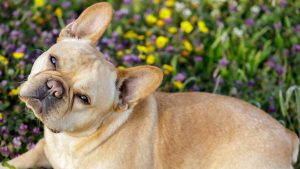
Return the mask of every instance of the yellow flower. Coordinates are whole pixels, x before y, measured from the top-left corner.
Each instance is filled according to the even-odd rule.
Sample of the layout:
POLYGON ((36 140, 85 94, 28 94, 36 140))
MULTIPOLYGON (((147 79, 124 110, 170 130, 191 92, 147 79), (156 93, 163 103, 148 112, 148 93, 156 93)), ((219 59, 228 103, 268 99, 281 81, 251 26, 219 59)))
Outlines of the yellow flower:
POLYGON ((177 32, 177 28, 173 26, 174 27, 170 27, 168 30, 169 32, 173 34, 177 32))
POLYGON ((20 88, 16 88, 16 89, 11 90, 9 93, 10 96, 15 96, 19 94, 20 88))
POLYGON ((126 68, 123 66, 118 66, 119 71, 120 70, 124 70, 126 68))
POLYGON ((148 53, 149 52, 146 46, 138 45, 137 48, 139 52, 144 53, 148 53))
POLYGON ((51 5, 47 5, 46 8, 46 10, 51 11, 52 11, 53 7, 51 5))
POLYGON ((162 27, 164 25, 164 21, 162 20, 158 20, 156 23, 156 24, 158 27, 162 27))
POLYGON ((124 54, 125 53, 121 50, 119 50, 118 52, 117 50, 117 55, 118 57, 122 57, 124 54))
POLYGON ((197 24, 198 25, 198 29, 202 32, 204 33, 208 33, 209 31, 204 21, 200 20, 199 20, 197 24))
POLYGON ((185 33, 189 33, 192 32, 193 28, 194 29, 192 24, 188 21, 182 21, 180 25, 180 27, 185 33))
POLYGON ((0 55, 0 63, 4 63, 2 64, 7 65, 8 64, 8 60, 2 55, 0 55))
POLYGON ((124 37, 130 39, 134 39, 138 38, 138 34, 137 34, 133 31, 131 30, 127 32, 124 34, 124 37))
POLYGON ((188 40, 184 40, 183 43, 184 46, 187 51, 192 51, 193 50, 193 46, 192 45, 188 40))
POLYGON ((138 39, 140 40, 144 40, 145 38, 145 36, 143 35, 138 35, 138 39))
POLYGON ((170 9, 166 8, 162 8, 159 12, 159 17, 162 19, 167 19, 171 17, 172 13, 170 9))
POLYGON ((184 87, 184 86, 182 82, 175 80, 173 83, 173 85, 176 87, 174 88, 181 89, 184 87))
POLYGON ((165 64, 163 65, 164 73, 165 75, 169 75, 170 73, 174 71, 174 68, 170 65, 165 64))
POLYGON ((168 39, 168 38, 164 36, 160 36, 156 39, 155 43, 156 41, 156 45, 158 48, 162 48, 165 47, 166 43, 167 45, 168 39))
POLYGON ((43 18, 39 17, 37 17, 36 20, 37 23, 40 24, 44 24, 45 22, 45 20, 43 18))
POLYGON ((61 8, 56 8, 55 13, 56 16, 60 18, 63 16, 63 13, 61 8))
POLYGON ((148 55, 146 61, 147 64, 154 64, 156 59, 154 55, 150 54, 152 55, 148 55))
POLYGON ((152 32, 148 31, 146 31, 146 36, 150 37, 151 35, 152 37, 152 32))
POLYGON ((149 24, 155 24, 157 21, 157 19, 154 15, 150 14, 146 16, 146 22, 149 24))
POLYGON ((24 55, 24 53, 20 52, 14 52, 13 55, 14 58, 17 59, 22 59, 24 55))
POLYGON ((155 50, 154 46, 150 45, 146 47, 148 48, 146 49, 150 52, 149 53, 154 51, 155 50))
POLYGON ((181 55, 186 57, 190 56, 190 52, 187 50, 182 50, 181 53, 181 55))
POLYGON ((160 0, 153 0, 154 5, 155 4, 159 4, 160 2, 160 0))
POLYGON ((166 2, 166 6, 169 7, 173 7, 175 3, 175 0, 167 0, 166 2))
POLYGON ((1 112, 0 115, 0 120, 3 120, 4 116, 1 112))
POLYGON ((146 58, 146 56, 142 54, 138 56, 140 57, 139 58, 143 60, 147 59, 146 58))
POLYGON ((45 0, 34 0, 34 6, 37 7, 41 7, 45 5, 45 0))
POLYGON ((193 15, 191 18, 191 22, 194 23, 197 21, 197 16, 193 15))

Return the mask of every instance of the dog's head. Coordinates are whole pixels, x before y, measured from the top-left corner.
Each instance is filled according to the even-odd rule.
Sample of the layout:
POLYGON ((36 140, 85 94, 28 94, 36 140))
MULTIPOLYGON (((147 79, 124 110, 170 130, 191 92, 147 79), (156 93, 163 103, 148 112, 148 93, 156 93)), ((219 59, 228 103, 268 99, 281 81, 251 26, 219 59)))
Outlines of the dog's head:
POLYGON ((34 113, 50 130, 54 131, 76 133, 94 130, 99 127, 104 118, 112 112, 117 112, 121 113, 127 109, 131 108, 141 99, 149 95, 160 85, 162 78, 162 72, 158 68, 150 66, 141 66, 120 70, 116 69, 112 64, 106 61, 101 53, 95 47, 97 42, 108 26, 112 17, 112 8, 110 4, 106 3, 97 3, 86 9, 78 18, 63 29, 60 34, 56 44, 38 57, 33 66, 27 81, 21 85, 20 97, 34 113))

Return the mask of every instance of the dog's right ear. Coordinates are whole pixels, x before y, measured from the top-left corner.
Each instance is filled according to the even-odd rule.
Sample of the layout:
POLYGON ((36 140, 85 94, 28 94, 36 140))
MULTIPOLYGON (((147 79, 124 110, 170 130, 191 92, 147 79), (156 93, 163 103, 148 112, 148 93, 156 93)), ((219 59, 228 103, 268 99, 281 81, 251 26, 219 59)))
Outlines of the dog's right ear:
POLYGON ((113 13, 113 10, 111 4, 105 2, 101 2, 93 5, 84 10, 78 18, 63 29, 62 30, 57 40, 58 41, 62 40, 66 38, 75 38, 89 40, 92 45, 96 45, 99 39, 105 31, 111 21, 113 13))
POLYGON ((163 75, 162 71, 158 68, 153 66, 137 66, 135 67, 134 67, 122 70, 118 70, 118 72, 117 87, 120 93, 118 102, 115 106, 115 111, 122 111, 134 106, 139 100, 144 98, 151 94, 152 93, 158 88, 162 81, 163 77, 163 75))

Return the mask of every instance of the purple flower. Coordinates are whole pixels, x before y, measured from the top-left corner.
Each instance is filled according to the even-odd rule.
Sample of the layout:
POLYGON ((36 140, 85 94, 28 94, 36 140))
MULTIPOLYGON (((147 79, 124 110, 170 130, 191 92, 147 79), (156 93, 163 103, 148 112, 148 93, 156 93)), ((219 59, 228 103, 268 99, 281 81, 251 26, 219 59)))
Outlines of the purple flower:
POLYGON ((57 29, 53 29, 52 32, 53 35, 56 36, 60 33, 59 32, 57 29))
POLYGON ((179 73, 175 76, 175 80, 183 82, 181 81, 183 81, 187 78, 186 77, 185 73, 179 73))
POLYGON ((245 20, 245 24, 250 27, 254 26, 255 22, 252 18, 249 18, 245 20))
POLYGON ((4 146, 2 147, 1 147, 0 151, 3 156, 8 156, 10 154, 10 150, 9 150, 8 146, 4 146))
POLYGON ((116 19, 119 20, 123 18, 124 16, 128 15, 129 11, 128 13, 128 10, 122 9, 117 11, 116 10, 115 15, 116 19))
POLYGON ((229 60, 226 59, 226 58, 222 58, 224 59, 219 60, 219 65, 223 66, 224 67, 225 67, 230 63, 229 60))
POLYGON ((141 18, 141 16, 139 15, 134 15, 133 18, 134 21, 139 21, 141 18))
POLYGON ((25 67, 25 63, 22 59, 19 63, 19 65, 22 69, 23 68, 25 67))
POLYGON ((201 56, 197 56, 194 58, 195 62, 199 63, 197 62, 202 62, 203 61, 203 57, 201 56))
POLYGON ((127 5, 130 5, 132 2, 132 0, 123 0, 123 3, 127 5))
POLYGON ((235 5, 230 5, 229 7, 229 11, 233 12, 237 12, 237 6, 235 5))
POLYGON ((116 50, 120 50, 124 49, 124 45, 122 44, 117 44, 116 46, 116 50))
POLYGON ((217 27, 223 28, 224 26, 224 22, 221 20, 217 20, 216 23, 217 27))
POLYGON ((0 24, 0 35, 7 33, 9 30, 8 26, 3 24, 0 24))
POLYGON ((255 85, 255 81, 252 79, 251 78, 248 82, 248 86, 251 87, 253 87, 255 85))
POLYGON ((4 87, 9 83, 5 80, 3 80, 1 83, 2 86, 4 87))
POLYGON ((267 5, 262 5, 261 7, 262 11, 266 12, 264 13, 269 13, 270 11, 267 5))
POLYGON ((297 25, 293 27, 293 32, 296 33, 300 33, 300 24, 297 25))
POLYGON ((13 140, 13 144, 15 148, 20 148, 22 144, 21 139, 20 137, 15 137, 13 140))
POLYGON ((16 152, 13 152, 11 156, 12 158, 16 158, 16 157, 20 156, 20 154, 16 152))
POLYGON ((279 65, 279 66, 276 67, 276 71, 278 75, 282 75, 284 72, 284 68, 283 67, 279 65))
POLYGON ((172 18, 168 18, 164 20, 166 24, 172 24, 173 20, 172 18))
POLYGON ((19 131, 20 135, 25 135, 28 129, 28 125, 22 123, 19 127, 19 131))
POLYGON ((289 57, 290 56, 290 52, 289 49, 284 49, 283 54, 284 56, 289 57))
POLYGON ((275 113, 277 110, 274 104, 275 103, 271 103, 268 108, 268 112, 271 113, 275 113))
POLYGON ((7 127, 6 126, 2 126, 0 129, 0 135, 7 134, 9 133, 9 131, 7 127))
POLYGON ((282 23, 280 22, 276 22, 278 23, 274 23, 273 26, 275 30, 280 30, 282 27, 282 23))
POLYGON ((280 0, 280 3, 281 7, 285 8, 287 4, 287 0, 280 0))
POLYGON ((118 37, 119 35, 117 32, 113 32, 111 36, 113 37, 111 38, 115 38, 114 39, 118 37))
POLYGON ((21 38, 23 34, 22 33, 22 32, 16 30, 12 30, 10 34, 11 37, 16 39, 17 38, 21 38))
POLYGON ((265 64, 267 65, 265 66, 268 66, 270 68, 275 68, 276 64, 276 61, 272 58, 271 58, 267 60, 265 64))
POLYGON ((63 1, 62 6, 63 8, 67 8, 70 7, 71 3, 68 1, 63 1))
POLYGON ((224 80, 220 77, 216 77, 215 79, 214 77, 214 83, 217 84, 218 83, 220 85, 224 84, 224 80))
POLYGON ((291 49, 293 54, 295 54, 299 52, 300 52, 300 45, 299 44, 295 44, 291 47, 293 48, 291 49))
POLYGON ((174 51, 174 47, 172 46, 167 46, 166 51, 169 53, 173 53, 174 51))
POLYGON ((199 85, 198 87, 195 83, 191 88, 191 91, 199 91, 200 90, 199 87, 199 85))
POLYGON ((13 16, 17 18, 18 17, 20 16, 20 11, 19 10, 15 10, 13 13, 13 16))
POLYGON ((14 52, 16 48, 17 47, 13 44, 9 44, 6 46, 6 50, 10 53, 14 52))
POLYGON ((26 47, 26 45, 22 45, 21 47, 16 49, 15 52, 24 53, 25 53, 26 47))
POLYGON ((27 145, 27 149, 29 150, 34 148, 35 146, 35 144, 31 142, 30 141, 27 145))
POLYGON ((40 129, 41 128, 35 127, 32 129, 32 133, 36 135, 40 134, 41 132, 40 133, 40 129))
POLYGON ((236 83, 237 87, 242 87, 243 85, 243 81, 241 80, 237 80, 236 83))
POLYGON ((104 45, 108 45, 112 43, 112 40, 106 37, 104 37, 101 41, 104 45))
POLYGON ((24 80, 25 78, 26 77, 22 74, 21 74, 18 76, 20 80, 24 80))
POLYGON ((128 55, 124 55, 123 59, 125 63, 130 64, 142 62, 141 61, 140 57, 136 56, 138 55, 132 54, 126 54, 128 55))
POLYGON ((15 23, 15 27, 19 27, 21 24, 21 22, 20 21, 16 21, 15 23))

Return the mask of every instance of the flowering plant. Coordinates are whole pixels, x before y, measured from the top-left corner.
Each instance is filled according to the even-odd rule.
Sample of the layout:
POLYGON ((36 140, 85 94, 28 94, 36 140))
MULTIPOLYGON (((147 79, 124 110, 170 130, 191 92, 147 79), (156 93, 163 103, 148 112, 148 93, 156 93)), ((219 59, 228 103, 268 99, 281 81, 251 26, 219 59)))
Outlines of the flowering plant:
MULTIPOLYGON (((165 76, 163 83, 160 88, 161 91, 202 91, 222 94, 240 98, 249 102, 263 109, 278 120, 285 126, 299 134, 300 98, 300 76, 298 72, 300 61, 300 28, 299 19, 294 12, 298 10, 297 2, 282 0, 273 5, 266 1, 253 2, 249 1, 228 1, 184 0, 180 1, 170 0, 163 1, 159 0, 144 1, 136 0, 111 0, 115 10, 114 18, 110 27, 99 43, 98 47, 103 53, 106 59, 121 69, 142 64, 154 65, 162 68, 165 76)), ((87 1, 39 0, 19 0, 13 1, 5 0, 0 5, 1 9, 0 16, 0 100, 0 161, 14 157, 33 147, 35 142, 41 138, 42 125, 35 120, 33 116, 18 99, 18 87, 30 71, 33 61, 44 51, 55 42, 60 29, 76 18, 79 12, 96 1, 87 1)))

